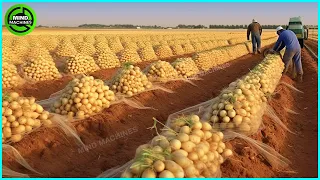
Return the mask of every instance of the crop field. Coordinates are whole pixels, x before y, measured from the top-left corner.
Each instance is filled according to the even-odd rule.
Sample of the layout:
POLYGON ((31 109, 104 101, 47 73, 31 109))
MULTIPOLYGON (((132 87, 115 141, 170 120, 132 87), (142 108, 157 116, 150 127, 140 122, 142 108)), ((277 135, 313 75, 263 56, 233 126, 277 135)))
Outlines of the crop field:
MULTIPOLYGON (((52 29, 40 28, 34 30, 31 35, 21 37, 12 35, 4 29, 2 45, 2 115, 3 177, 172 177, 180 178, 199 177, 317 177, 318 108, 317 97, 318 70, 317 59, 304 48, 302 50, 302 60, 304 72, 304 82, 295 82, 290 71, 283 75, 284 65, 281 58, 283 54, 252 54, 252 42, 246 40, 246 30, 181 30, 177 29, 149 30, 138 29, 125 30, 52 29)), ((278 38, 275 32, 266 30, 262 35, 262 52, 272 47, 278 38)), ((317 34, 305 42, 313 52, 317 54, 317 34)))

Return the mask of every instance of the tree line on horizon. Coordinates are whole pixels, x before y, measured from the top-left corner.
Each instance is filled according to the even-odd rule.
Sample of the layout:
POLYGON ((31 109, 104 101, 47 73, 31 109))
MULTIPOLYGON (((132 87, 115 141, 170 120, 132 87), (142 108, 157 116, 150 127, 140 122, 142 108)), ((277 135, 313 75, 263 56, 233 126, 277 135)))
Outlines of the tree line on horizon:
MULTIPOLYGON (((178 26, 174 27, 164 27, 155 25, 153 26, 134 25, 130 24, 117 24, 113 25, 93 24, 83 24, 78 26, 80 28, 112 28, 119 29, 135 29, 138 27, 145 29, 158 29, 167 28, 186 29, 247 29, 248 25, 209 25, 209 27, 202 25, 189 25, 179 24, 178 26)), ((261 25, 263 29, 274 29, 280 25, 261 25)), ((284 27, 285 27, 285 25, 281 25, 284 27)))
MULTIPOLYGON (((155 25, 153 26, 136 25, 128 24, 117 24, 113 25, 93 24, 83 24, 78 26, 80 28, 100 28, 127 29, 135 29, 138 27, 142 28, 143 29, 162 29, 166 28, 183 29, 247 29, 248 25, 209 25, 209 27, 202 25, 190 25, 180 24, 175 27, 164 27, 155 25)), ((279 25, 261 25, 263 29, 276 29, 279 25)), ((284 29, 288 25, 281 25, 284 29)))
MULTIPOLYGON (((84 28, 103 29, 137 29, 138 26, 142 29, 164 29, 168 28, 179 29, 247 29, 248 25, 209 25, 209 27, 202 25, 188 25, 180 24, 174 27, 166 27, 155 25, 142 25, 122 24, 107 25, 101 24, 82 24, 77 27, 59 26, 53 26, 51 27, 58 28, 84 28)), ((276 29, 279 25, 261 25, 263 29, 276 29)), ((311 29, 316 29, 318 28, 317 24, 316 26, 312 25, 305 25, 311 29)), ((42 28, 49 28, 49 26, 38 25, 37 27, 42 28)), ((281 25, 284 29, 288 25, 281 25)), ((5 27, 5 25, 2 26, 5 27)))

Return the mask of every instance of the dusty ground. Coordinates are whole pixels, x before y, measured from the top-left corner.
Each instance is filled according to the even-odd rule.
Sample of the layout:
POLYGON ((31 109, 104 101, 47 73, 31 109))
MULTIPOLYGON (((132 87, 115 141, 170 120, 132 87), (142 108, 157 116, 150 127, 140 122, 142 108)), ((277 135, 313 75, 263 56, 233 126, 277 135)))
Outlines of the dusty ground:
MULTIPOLYGON (((153 107, 158 110, 138 110, 123 104, 117 104, 97 115, 80 122, 74 124, 84 143, 90 147, 90 152, 85 152, 70 139, 65 137, 62 132, 57 129, 43 129, 29 135, 20 142, 13 145, 31 166, 44 174, 40 177, 95 177, 107 169, 123 164, 133 158, 136 148, 140 145, 147 142, 154 136, 154 132, 146 129, 152 125, 152 116, 164 123, 169 114, 210 99, 218 95, 221 90, 237 78, 245 74, 264 58, 260 55, 255 56, 247 55, 230 63, 230 66, 224 69, 218 70, 204 76, 202 81, 196 81, 197 87, 183 82, 168 82, 164 86, 176 92, 172 94, 161 91, 152 91, 141 94, 133 98, 146 106, 153 107), (112 135, 125 133, 130 134, 105 143, 101 143, 104 138, 110 139, 112 135)), ((296 83, 285 75, 282 80, 304 91, 304 95, 297 93, 282 85, 278 86, 276 94, 270 104, 274 108, 281 119, 296 135, 288 133, 268 118, 264 116, 264 128, 252 137, 269 145, 292 162, 291 167, 280 172, 271 168, 270 164, 249 144, 239 139, 232 140, 227 144, 234 149, 234 157, 226 161, 221 168, 223 177, 317 177, 317 99, 317 65, 305 50, 303 50, 303 63, 305 71, 305 83, 296 83), (284 112, 284 107, 289 108, 299 113, 299 115, 294 115, 284 112)), ((44 82, 18 89, 22 94, 43 99, 48 97, 53 93, 63 88, 71 78, 66 77, 59 80, 44 82)), ((18 165, 7 155, 3 153, 3 164, 19 172, 30 173, 18 165)), ((94 73, 94 76, 104 79, 108 78, 116 70, 104 70, 94 73)), ((32 173, 31 176, 39 176, 32 173)))
POLYGON ((310 39, 306 41, 306 43, 317 56, 318 54, 318 42, 314 40, 310 39))
POLYGON ((288 76, 284 76, 281 80, 292 85, 304 92, 303 94, 292 91, 283 85, 279 85, 276 90, 278 92, 274 97, 270 103, 272 107, 276 110, 277 114, 287 127, 297 135, 295 135, 287 132, 277 124, 273 123, 271 119, 264 116, 264 121, 265 128, 252 137, 267 144, 273 148, 278 152, 291 161, 290 168, 281 172, 271 171, 269 163, 265 162, 260 156, 257 156, 257 152, 247 150, 253 148, 243 148, 246 147, 252 147, 242 140, 237 140, 231 143, 236 153, 234 160, 228 160, 224 165, 223 163, 222 171, 225 177, 317 177, 318 161, 318 153, 317 149, 318 145, 317 133, 318 133, 317 95, 317 79, 318 73, 317 64, 305 50, 302 51, 303 66, 305 74, 303 83, 297 83, 292 80, 288 76), (297 115, 286 112, 285 108, 290 109, 300 114, 297 115))

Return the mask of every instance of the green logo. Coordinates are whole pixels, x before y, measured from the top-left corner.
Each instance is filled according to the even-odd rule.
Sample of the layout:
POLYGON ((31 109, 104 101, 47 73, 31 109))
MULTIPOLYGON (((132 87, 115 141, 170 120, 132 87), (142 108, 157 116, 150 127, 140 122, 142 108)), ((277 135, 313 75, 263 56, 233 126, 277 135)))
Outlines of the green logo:
POLYGON ((30 7, 26 5, 22 4, 16 4, 8 9, 5 16, 5 24, 8 30, 12 33, 16 35, 21 36, 29 34, 36 26, 36 15, 33 9, 30 7))

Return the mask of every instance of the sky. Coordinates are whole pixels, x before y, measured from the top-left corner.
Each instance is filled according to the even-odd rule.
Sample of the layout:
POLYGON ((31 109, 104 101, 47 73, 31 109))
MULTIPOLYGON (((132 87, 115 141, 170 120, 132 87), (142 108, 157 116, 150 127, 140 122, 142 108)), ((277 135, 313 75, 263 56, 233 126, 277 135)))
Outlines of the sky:
MULTIPOLYGON (((25 3, 34 9, 37 15, 37 25, 56 26, 77 26, 81 24, 122 24, 145 25, 158 25, 167 27, 172 26, 177 26, 178 24, 195 25, 201 24, 207 26, 211 24, 223 24, 221 25, 233 24, 237 25, 244 24, 250 24, 253 18, 257 20, 260 24, 269 25, 267 24, 283 25, 288 23, 290 17, 301 16, 305 25, 318 25, 318 3, 251 3, 171 3, 106 3, 25 3)), ((7 9, 16 3, 3 3, 2 16, 3 20, 7 9)))

